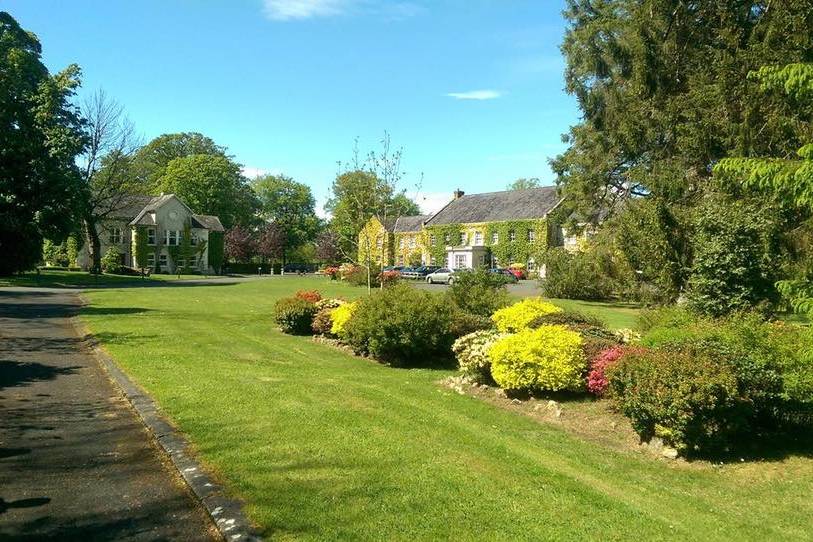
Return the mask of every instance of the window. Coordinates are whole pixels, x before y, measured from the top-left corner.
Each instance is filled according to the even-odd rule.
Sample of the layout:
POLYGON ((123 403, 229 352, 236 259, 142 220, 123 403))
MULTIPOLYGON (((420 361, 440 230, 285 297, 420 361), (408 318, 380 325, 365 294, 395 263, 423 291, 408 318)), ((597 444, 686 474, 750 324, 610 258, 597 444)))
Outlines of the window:
POLYGON ((416 239, 414 236, 409 238, 409 245, 410 249, 412 249, 416 248, 416 239))
POLYGON ((165 254, 160 254, 159 257, 159 266, 162 268, 166 268, 168 264, 167 261, 167 255, 165 254))
MULTIPOLYGON (((147 244, 150 246, 155 246, 156 244, 156 229, 154 228, 148 228, 147 231, 147 244)), ((153 258, 154 260, 154 255, 153 258)))
POLYGON ((155 254, 153 253, 149 253, 147 257, 147 263, 146 267, 153 269, 155 266, 155 254))
POLYGON ((455 268, 465 268, 466 266, 466 255, 462 254, 457 254, 459 255, 455 255, 455 268))
POLYGON ((536 270, 536 265, 535 260, 534 258, 530 258, 527 263, 527 271, 532 272, 536 270))
POLYGON ((531 229, 530 228, 527 232, 527 237, 529 242, 534 242, 535 240, 535 231, 531 229))
POLYGON ((404 247, 405 249, 405 239, 403 238, 402 237, 399 241, 399 248, 403 249, 404 247))
POLYGON ((435 246, 436 244, 436 236, 433 234, 431 234, 429 238, 430 244, 431 246, 435 246))
POLYGON ((474 235, 474 244, 478 246, 484 245, 483 244, 483 236, 482 232, 478 231, 476 231, 474 235))
POLYGON ((491 241, 493 245, 494 245, 498 244, 499 240, 499 233, 497 232, 493 232, 491 237, 491 241))
POLYGON ((460 246, 465 246, 467 243, 467 233, 465 232, 461 232, 460 235, 460 243, 459 241, 460 246))
POLYGON ((516 236, 515 231, 511 230, 509 233, 509 239, 512 243, 513 242, 516 240, 516 236))
POLYGON ((190 235, 190 245, 195 246, 198 244, 198 240, 197 233, 193 232, 191 232, 190 235))
POLYGON ((377 236, 376 241, 376 246, 378 249, 382 249, 383 247, 383 239, 381 236, 377 236))
POLYGON ((122 232, 121 228, 117 227, 112 227, 109 232, 109 244, 121 244, 122 240, 122 232))
POLYGON ((182 258, 179 258, 176 263, 176 268, 185 268, 186 266, 186 260, 182 258))
POLYGON ((432 266, 436 265, 436 258, 434 256, 430 256, 430 265, 432 266))
POLYGON ((165 242, 167 246, 176 246, 179 244, 180 232, 177 230, 165 230, 165 242))
POLYGON ((445 234, 444 239, 446 244, 449 244, 451 240, 451 237, 449 233, 445 234))

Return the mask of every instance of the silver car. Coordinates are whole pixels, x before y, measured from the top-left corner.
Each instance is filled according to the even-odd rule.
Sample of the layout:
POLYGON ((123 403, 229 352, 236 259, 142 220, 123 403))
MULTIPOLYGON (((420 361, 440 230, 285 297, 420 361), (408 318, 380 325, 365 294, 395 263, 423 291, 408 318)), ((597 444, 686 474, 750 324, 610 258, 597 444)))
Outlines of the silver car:
POLYGON ((426 276, 426 282, 429 284, 452 284, 454 281, 454 271, 448 268, 441 268, 431 273, 426 276))

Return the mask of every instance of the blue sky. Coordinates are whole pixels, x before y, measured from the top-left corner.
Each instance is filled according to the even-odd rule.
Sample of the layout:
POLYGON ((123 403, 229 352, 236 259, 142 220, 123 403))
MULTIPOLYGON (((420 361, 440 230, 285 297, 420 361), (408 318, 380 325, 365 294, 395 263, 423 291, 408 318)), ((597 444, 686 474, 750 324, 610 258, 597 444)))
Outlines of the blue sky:
POLYGON ((554 181, 546 160, 565 149, 559 136, 579 119, 575 100, 563 92, 563 60, 558 49, 564 29, 561 0, 258 0, 92 1, 4 0, 0 6, 41 39, 45 62, 53 72, 74 61, 83 68, 83 93, 101 89, 121 103, 145 140, 167 132, 200 131, 226 147, 249 171, 282 172, 310 185, 321 206, 337 170, 337 162, 351 159, 354 138, 359 137, 360 149, 375 149, 386 129, 395 145, 403 148, 404 189, 426 207, 438 207, 458 186, 468 193, 500 190, 517 177, 539 177, 548 185, 554 181), (415 188, 423 174, 420 195, 415 188))

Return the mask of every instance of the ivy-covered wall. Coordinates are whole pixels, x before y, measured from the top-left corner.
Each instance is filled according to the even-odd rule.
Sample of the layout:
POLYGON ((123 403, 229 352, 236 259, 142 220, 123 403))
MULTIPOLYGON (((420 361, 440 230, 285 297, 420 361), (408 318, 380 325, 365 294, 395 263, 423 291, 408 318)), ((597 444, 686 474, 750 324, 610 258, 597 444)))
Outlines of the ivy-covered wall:
POLYGON ((377 218, 372 217, 360 232, 358 238, 358 263, 370 262, 384 266, 392 265, 394 252, 393 251, 394 240, 392 232, 387 232, 383 225, 377 218))
POLYGON ((403 232, 394 234, 393 251, 393 264, 416 265, 421 264, 424 254, 424 242, 422 232, 403 232))
POLYGON ((460 246, 460 234, 466 234, 466 245, 474 244, 475 233, 480 232, 483 236, 483 245, 489 248, 500 266, 507 266, 513 263, 526 264, 531 257, 539 263, 548 243, 548 223, 546 219, 533 219, 488 223, 435 225, 426 227, 423 233, 425 248, 429 258, 433 258, 437 265, 446 265, 446 246, 460 246), (494 234, 498 236, 494 243, 494 234), (512 231, 514 239, 510 240, 512 231), (532 238, 528 233, 533 231, 532 238))
POLYGON ((459 244, 460 235, 464 227, 460 224, 446 224, 444 225, 436 225, 425 227, 423 234, 424 244, 428 262, 434 262, 434 265, 442 266, 446 266, 446 247, 459 244))

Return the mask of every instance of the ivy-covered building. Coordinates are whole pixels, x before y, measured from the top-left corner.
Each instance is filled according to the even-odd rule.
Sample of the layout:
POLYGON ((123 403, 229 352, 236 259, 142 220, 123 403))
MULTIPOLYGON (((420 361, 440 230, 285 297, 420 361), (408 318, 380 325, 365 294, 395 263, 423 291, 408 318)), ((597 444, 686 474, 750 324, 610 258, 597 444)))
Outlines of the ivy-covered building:
MULTIPOLYGON (((156 272, 217 272, 222 264, 224 228, 217 216, 195 214, 186 204, 173 194, 163 194, 159 196, 133 196, 104 222, 98 226, 102 255, 112 248, 118 252, 121 264, 129 267, 149 269, 156 272)), ((77 260, 82 269, 89 269, 92 263, 87 246, 81 248, 77 260)))
POLYGON ((412 265, 419 263, 456 268, 471 268, 479 265, 504 266, 523 264, 530 271, 536 270, 538 258, 548 246, 561 245, 563 236, 560 228, 549 221, 549 214, 562 202, 554 186, 467 195, 458 190, 451 201, 433 216, 400 217, 387 225, 373 219, 359 236, 360 260, 367 258, 361 247, 370 247, 376 256, 373 260, 385 265, 412 265))

